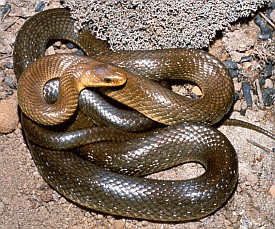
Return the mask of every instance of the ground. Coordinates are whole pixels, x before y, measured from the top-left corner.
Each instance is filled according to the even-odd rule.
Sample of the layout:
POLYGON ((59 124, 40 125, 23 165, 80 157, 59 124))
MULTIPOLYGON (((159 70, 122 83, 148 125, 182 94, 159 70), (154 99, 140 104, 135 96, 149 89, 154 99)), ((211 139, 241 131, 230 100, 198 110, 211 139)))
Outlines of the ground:
MULTIPOLYGON (((38 1, 15 1, 10 1, 11 9, 8 15, 2 14, 1 28, 0 49, 0 110, 1 125, 0 142, 0 228, 108 228, 144 228, 148 229, 201 228, 224 228, 228 229, 239 228, 275 228, 275 214, 274 210, 275 202, 274 140, 253 131, 237 127, 218 127, 227 136, 234 146, 238 154, 240 175, 237 188, 225 206, 213 214, 198 221, 191 222, 169 223, 152 222, 111 216, 78 207, 57 193, 45 183, 38 172, 24 141, 17 113, 17 101, 16 82, 12 67, 12 48, 15 37, 19 29, 28 17, 35 14, 34 9, 38 1), (260 148, 248 143, 247 139, 264 147, 260 148)), ((236 92, 240 95, 240 100, 236 103, 231 117, 248 121, 262 127, 268 131, 275 132, 275 105, 265 106, 260 110, 260 102, 253 84, 264 71, 263 59, 254 59, 251 61, 237 65, 241 70, 240 76, 234 79, 236 92), (253 107, 248 107, 242 96, 241 83, 245 78, 250 82, 253 93, 253 107), (245 116, 241 114, 245 110, 245 116)), ((231 59, 239 61, 241 56, 252 55, 263 46, 262 52, 268 52, 267 47, 256 37, 260 30, 251 19, 244 23, 238 23, 223 33, 211 46, 210 52, 223 61, 231 59)), ((180 179, 187 173, 194 174, 202 170, 194 164, 190 166, 183 165, 168 171, 153 175, 161 179, 180 179)), ((269 87, 274 88, 275 80, 274 73, 262 88, 269 87)), ((59 1, 44 1, 52 8, 59 7, 59 1)), ((10 2, 0 0, 0 8, 4 2, 10 2)))

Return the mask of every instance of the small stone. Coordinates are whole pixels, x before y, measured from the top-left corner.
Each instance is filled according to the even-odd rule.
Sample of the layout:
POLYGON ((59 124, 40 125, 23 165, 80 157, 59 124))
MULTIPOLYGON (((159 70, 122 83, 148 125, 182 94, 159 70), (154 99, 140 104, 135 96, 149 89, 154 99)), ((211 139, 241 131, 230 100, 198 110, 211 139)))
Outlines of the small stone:
POLYGON ((163 28, 158 28, 156 31, 156 35, 161 35, 161 34, 163 30, 163 28))
POLYGON ((242 83, 241 82, 237 82, 237 80, 235 77, 233 81, 234 81, 234 88, 236 92, 240 92, 242 87, 242 83))
POLYGON ((247 56, 243 56, 240 61, 239 63, 243 63, 251 61, 251 56, 249 55, 247 56))
POLYGON ((5 204, 2 202, 0 202, 0 215, 3 213, 5 204))
POLYGON ((60 48, 64 50, 68 47, 64 44, 61 44, 60 48))
POLYGON ((225 226, 226 229, 235 229, 231 226, 225 226))
POLYGON ((58 201, 61 197, 61 196, 58 192, 54 192, 52 196, 54 201, 58 201))
POLYGON ((47 203, 53 201, 54 200, 52 194, 48 192, 46 192, 41 195, 41 199, 42 201, 47 203))
POLYGON ((240 115, 245 116, 247 110, 241 109, 240 111, 240 115))
POLYGON ((192 93, 193 93, 198 96, 201 96, 202 94, 202 93, 199 87, 198 86, 194 86, 191 92, 192 93))
POLYGON ((235 51, 231 51, 230 54, 232 60, 236 62, 242 61, 241 60, 242 56, 243 58, 243 53, 242 53, 235 51))
POLYGON ((0 133, 4 133, 5 134, 10 133, 16 129, 18 125, 19 120, 17 112, 17 102, 13 100, 9 99, 10 100, 1 100, 0 103, 0 133))
POLYGON ((247 48, 246 44, 240 44, 238 48, 238 51, 240 52, 244 52, 248 49, 247 48))
POLYGON ((66 45, 68 49, 72 49, 76 47, 76 45, 72 43, 67 43, 66 45))
POLYGON ((82 55, 86 55, 85 54, 82 50, 77 50, 79 49, 73 50, 72 48, 73 53, 72 51, 72 54, 82 55))
POLYGON ((241 111, 242 105, 241 101, 239 99, 235 104, 234 106, 234 110, 237 111, 241 111))
POLYGON ((268 192, 269 192, 274 199, 275 199, 275 184, 271 186, 268 192))
POLYGON ((6 0, 0 0, 0 6, 4 6, 6 4, 6 0))
POLYGON ((244 98, 247 104, 247 106, 251 107, 252 105, 252 98, 249 86, 249 82, 244 81, 243 83, 242 81, 242 89, 244 98))
POLYGON ((261 31, 260 35, 259 33, 258 36, 259 38, 263 40, 266 40, 272 37, 272 31, 267 25, 264 19, 259 16, 258 14, 254 19, 255 24, 259 26, 261 31))
POLYGON ((34 171, 36 172, 33 172, 34 177, 39 178, 40 176, 39 172, 38 171, 34 171))
POLYGON ((61 204, 63 204, 67 202, 67 200, 63 197, 61 197, 58 202, 61 204))
POLYGON ((275 21, 275 10, 273 10, 270 14, 270 18, 274 21, 275 21))
POLYGON ((265 90, 264 88, 262 95, 264 103, 267 106, 271 106, 275 100, 275 89, 270 88, 266 88, 265 90))
POLYGON ((35 12, 40 12, 44 9, 45 5, 45 2, 44 1, 40 1, 35 8, 35 12))
POLYGON ((236 62, 231 60, 226 60, 228 61, 223 61, 223 63, 229 71, 229 72, 232 77, 233 78, 237 77, 239 72, 238 70, 238 66, 236 62))
POLYGON ((5 77, 4 83, 10 88, 12 89, 16 89, 17 87, 17 80, 14 73, 12 71, 14 70, 10 69, 8 70, 10 71, 8 71, 6 76, 5 77))
POLYGON ((243 69, 247 70, 251 68, 252 64, 253 63, 248 62, 244 62, 243 65, 243 69))
POLYGON ((274 85, 271 79, 266 79, 265 82, 265 87, 268 88, 273 88, 274 85))
POLYGON ((97 220, 98 218, 99 220, 104 218, 104 217, 102 214, 98 214, 97 216, 97 220))
POLYGON ((251 184, 249 185, 254 186, 257 184, 258 180, 258 178, 256 174, 250 173, 248 177, 248 179, 251 184))
POLYGON ((65 49, 56 49, 55 52, 58 53, 67 53, 69 52, 65 49))
POLYGON ((241 110, 246 110, 248 106, 246 101, 244 100, 242 100, 241 103, 241 110))
POLYGON ((5 91, 0 91, 0 100, 4 100, 8 95, 9 94, 5 91))
POLYGON ((272 62, 268 61, 267 63, 266 61, 266 67, 265 65, 266 71, 266 76, 264 77, 268 78, 272 76, 273 67, 272 62))
POLYGON ((59 47, 61 46, 62 42, 60 41, 56 41, 53 46, 60 48, 59 47))
POLYGON ((125 228, 125 220, 117 220, 113 222, 113 224, 114 228, 118 229, 122 229, 125 228))
POLYGON ((53 46, 50 46, 46 51, 45 55, 51 55, 55 54, 55 51, 53 46))

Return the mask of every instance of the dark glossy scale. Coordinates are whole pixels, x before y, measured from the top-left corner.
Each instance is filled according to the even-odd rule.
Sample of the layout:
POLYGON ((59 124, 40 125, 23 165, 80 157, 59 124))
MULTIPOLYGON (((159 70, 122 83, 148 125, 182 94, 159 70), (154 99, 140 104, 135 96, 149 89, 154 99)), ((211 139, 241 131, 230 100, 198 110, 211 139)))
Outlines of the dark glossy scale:
MULTIPOLYGON (((100 168, 88 161, 76 156, 73 151, 61 151, 47 150, 29 141, 29 147, 36 164, 44 179, 55 189, 71 200, 81 205, 111 214, 146 219, 169 221, 180 221, 200 218, 209 214, 221 206, 228 198, 236 184, 238 175, 237 157, 233 147, 223 134, 213 128, 197 124, 191 124, 187 123, 169 127, 159 135, 154 134, 148 138, 140 138, 132 140, 130 153, 146 152, 151 153, 156 149, 156 155, 170 143, 180 141, 181 145, 172 144, 173 152, 183 151, 182 161, 198 161, 204 165, 206 172, 197 178, 184 181, 161 181, 123 175, 100 168)), ((109 61, 121 67, 128 68, 138 75, 130 74, 126 85, 119 90, 99 89, 105 94, 157 121, 167 124, 179 123, 184 120, 205 123, 216 123, 227 113, 233 101, 233 83, 227 71, 219 61, 204 52, 186 49, 181 49, 150 51, 123 51, 115 53, 109 51, 105 42, 97 41, 84 32, 80 36, 75 33, 74 22, 66 9, 55 9, 38 14, 26 22, 18 34, 15 44, 14 57, 15 72, 18 79, 25 68, 32 62, 44 55, 46 45, 49 39, 67 39, 79 45, 85 52, 99 60, 109 61), (193 100, 188 100, 147 79, 153 77, 157 80, 179 76, 197 83, 204 93, 201 99, 193 100), (145 78, 139 77, 145 69, 145 78)), ((45 145, 52 136, 42 129, 39 144, 45 145)), ((31 126, 23 122, 22 129, 31 131, 31 126)))
MULTIPOLYGON (((181 124, 168 134, 170 138, 182 137, 184 139, 189 139, 183 145, 185 157, 185 161, 198 161, 204 165, 206 170, 204 174, 196 178, 182 181, 163 181, 123 175, 113 172, 108 171, 78 157, 71 151, 53 151, 44 149, 35 144, 29 143, 29 147, 35 162, 44 179, 59 192, 68 198, 81 205, 100 211, 117 215, 146 219, 166 221, 178 221, 196 219, 207 215, 219 208, 228 198, 236 184, 238 175, 237 157, 233 147, 223 134, 210 127, 206 127, 199 125, 181 124)), ((164 139, 160 136, 160 139, 154 139, 154 144, 163 143, 164 139)))
MULTIPOLYGON (((67 127, 71 129, 65 130, 62 131, 62 127, 57 126, 53 128, 48 128, 44 126, 39 125, 28 118, 22 113, 21 118, 22 125, 24 126, 24 132, 33 142, 38 144, 48 149, 52 149, 59 150, 69 149, 88 144, 96 142, 107 141, 123 141, 127 140, 131 137, 129 133, 125 133, 124 131, 107 126, 89 126, 82 118, 81 123, 73 124, 76 127, 67 127), (80 126, 83 125, 83 128, 80 126)), ((136 136, 140 135, 139 133, 135 133, 136 136)))
MULTIPOLYGON (((119 107, 113 105, 109 102, 103 97, 102 93, 100 94, 94 90, 88 89, 83 89, 79 95, 79 100, 78 104, 80 109, 86 114, 90 116, 90 117, 96 125, 111 125, 119 128, 126 131, 142 131, 153 127, 154 122, 150 119, 136 111, 122 105, 124 104, 119 104, 119 107)), ((44 97, 48 103, 53 103, 57 101, 59 92, 58 88, 59 86, 59 80, 53 80, 45 84, 44 91, 44 97)))
POLYGON ((146 130, 154 126, 154 122, 145 116, 134 110, 129 110, 127 107, 125 108, 118 107, 111 104, 104 98, 94 91, 88 90, 86 89, 81 92, 79 96, 79 107, 85 114, 89 114, 95 123, 99 125, 111 125, 126 131, 141 131, 146 130))

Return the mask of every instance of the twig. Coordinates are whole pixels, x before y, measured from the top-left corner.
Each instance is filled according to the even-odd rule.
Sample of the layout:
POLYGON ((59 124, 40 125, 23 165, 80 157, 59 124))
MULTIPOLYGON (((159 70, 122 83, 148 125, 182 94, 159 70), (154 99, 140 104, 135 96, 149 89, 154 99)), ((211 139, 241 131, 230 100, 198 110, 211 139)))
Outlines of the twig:
POLYGON ((247 139, 246 139, 248 143, 249 143, 263 150, 268 153, 273 153, 271 149, 270 151, 270 149, 259 144, 251 140, 247 139))
POLYGON ((4 30, 5 31, 6 31, 16 23, 19 19, 18 17, 17 19, 16 19, 11 23, 9 23, 11 24, 7 26, 4 30))
POLYGON ((11 57, 12 57, 13 54, 8 54, 10 55, 0 57, 0 60, 5 59, 11 57))
POLYGON ((266 20, 273 28, 274 30, 275 28, 275 23, 267 17, 261 12, 259 12, 260 16, 266 20))
POLYGON ((259 79, 256 79, 255 82, 258 96, 259 100, 259 108, 263 110, 264 108, 264 103, 261 90, 260 89, 259 79))

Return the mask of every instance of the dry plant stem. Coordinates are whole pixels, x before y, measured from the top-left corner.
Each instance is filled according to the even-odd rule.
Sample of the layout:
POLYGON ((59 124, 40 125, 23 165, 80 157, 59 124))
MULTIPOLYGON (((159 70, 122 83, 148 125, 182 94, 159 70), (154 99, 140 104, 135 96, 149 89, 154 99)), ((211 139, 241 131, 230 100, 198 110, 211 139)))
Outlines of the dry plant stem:
POLYGON ((8 58, 13 56, 13 54, 11 54, 4 56, 0 57, 0 60, 8 58))
POLYGON ((270 151, 270 149, 259 144, 251 140, 247 139, 246 139, 248 143, 249 143, 265 151, 269 153, 273 153, 271 149, 270 151))
POLYGON ((262 93, 260 88, 259 79, 256 79, 255 82, 256 86, 259 99, 259 108, 263 110, 264 108, 264 102, 262 97, 262 93))
POLYGON ((259 12, 260 16, 266 20, 272 27, 274 30, 275 28, 275 24, 272 20, 268 18, 261 12, 259 12))

